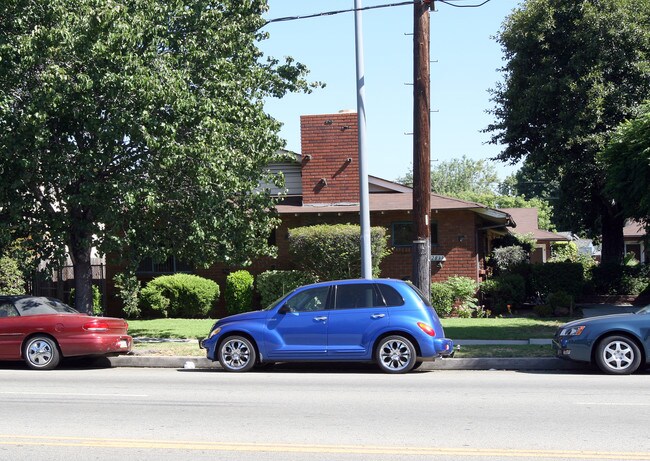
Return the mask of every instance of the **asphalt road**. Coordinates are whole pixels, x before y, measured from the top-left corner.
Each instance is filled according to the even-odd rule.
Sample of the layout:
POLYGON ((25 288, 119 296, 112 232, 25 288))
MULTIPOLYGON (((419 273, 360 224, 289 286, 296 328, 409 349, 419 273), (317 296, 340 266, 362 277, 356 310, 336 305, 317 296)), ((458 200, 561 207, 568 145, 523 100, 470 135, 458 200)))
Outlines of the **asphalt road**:
POLYGON ((605 459, 612 460, 650 460, 650 373, 619 377, 587 372, 421 371, 395 377, 376 372, 374 367, 345 366, 329 367, 288 366, 264 372, 232 374, 215 369, 186 370, 133 368, 82 369, 72 368, 37 373, 18 366, 0 369, 0 460, 257 460, 533 460, 605 459))

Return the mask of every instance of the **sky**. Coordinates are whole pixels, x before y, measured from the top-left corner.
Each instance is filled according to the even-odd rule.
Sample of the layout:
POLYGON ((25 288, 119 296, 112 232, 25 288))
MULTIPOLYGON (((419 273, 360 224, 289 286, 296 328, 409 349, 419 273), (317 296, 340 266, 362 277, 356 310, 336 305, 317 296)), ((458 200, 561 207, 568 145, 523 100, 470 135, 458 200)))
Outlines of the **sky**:
MULTIPOLYGON (((506 16, 519 4, 520 0, 492 0, 479 8, 456 8, 440 2, 435 2, 436 12, 430 13, 431 95, 431 164, 465 156, 474 160, 494 158, 503 146, 488 144, 491 135, 480 132, 494 121, 494 116, 485 112, 493 107, 488 90, 503 78, 498 69, 504 65, 502 50, 494 38, 506 16)), ((408 5, 362 11, 363 49, 365 73, 366 142, 368 174, 389 180, 397 180, 411 170, 413 154, 412 88, 413 74, 413 6, 408 5)), ((280 136, 287 141, 286 149, 300 153, 300 115, 336 113, 348 109, 356 110, 357 102, 354 12, 335 15, 266 24, 264 30, 271 36, 259 45, 264 54, 278 58, 289 56, 306 65, 310 72, 308 80, 326 83, 326 88, 314 90, 311 94, 290 94, 280 99, 268 99, 265 104, 265 111, 283 124, 280 136)), ((354 8, 354 0, 269 0, 268 19, 298 16, 354 8)), ((495 161, 494 165, 501 179, 516 171, 518 167, 495 161)), ((401 2, 401 0, 361 0, 363 7, 401 2)), ((483 0, 455 0, 458 5, 478 4, 483 0)))

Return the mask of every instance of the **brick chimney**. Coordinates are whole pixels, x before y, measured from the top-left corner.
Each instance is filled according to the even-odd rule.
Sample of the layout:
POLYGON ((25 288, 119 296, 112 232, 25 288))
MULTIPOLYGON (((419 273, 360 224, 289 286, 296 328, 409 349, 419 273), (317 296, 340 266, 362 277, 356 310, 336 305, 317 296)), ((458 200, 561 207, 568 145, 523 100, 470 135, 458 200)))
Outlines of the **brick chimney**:
POLYGON ((358 118, 356 112, 342 111, 336 114, 316 115, 301 115, 302 182, 303 205, 326 204, 359 203, 359 196, 360 192, 359 181, 358 146, 358 118))

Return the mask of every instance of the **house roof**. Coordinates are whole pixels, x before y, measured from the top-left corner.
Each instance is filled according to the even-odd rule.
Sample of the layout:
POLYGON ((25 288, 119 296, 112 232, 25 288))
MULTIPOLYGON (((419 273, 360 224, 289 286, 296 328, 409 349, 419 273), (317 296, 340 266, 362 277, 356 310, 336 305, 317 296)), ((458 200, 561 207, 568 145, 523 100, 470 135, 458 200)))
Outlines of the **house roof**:
POLYGON ((552 232, 540 229, 538 226, 538 212, 537 208, 504 208, 500 210, 509 214, 510 214, 517 224, 516 230, 511 230, 511 232, 519 234, 531 234, 536 240, 557 241, 569 241, 570 239, 565 236, 552 232))
POLYGON ((632 220, 628 220, 625 225, 623 231, 624 238, 634 238, 636 237, 641 238, 645 236, 646 232, 643 225, 637 221, 632 220))
MULTIPOLYGON (((431 193, 431 207, 432 211, 441 210, 467 210, 476 212, 488 220, 506 226, 511 226, 515 225, 510 215, 502 210, 491 209, 481 204, 443 196, 431 193)), ((413 207, 413 191, 408 187, 408 192, 394 193, 375 193, 369 194, 369 206, 371 212, 390 211, 411 211, 413 207)), ((278 205, 277 209, 280 214, 287 214, 298 213, 302 214, 359 212, 359 203, 339 203, 334 204, 290 205, 278 205)))

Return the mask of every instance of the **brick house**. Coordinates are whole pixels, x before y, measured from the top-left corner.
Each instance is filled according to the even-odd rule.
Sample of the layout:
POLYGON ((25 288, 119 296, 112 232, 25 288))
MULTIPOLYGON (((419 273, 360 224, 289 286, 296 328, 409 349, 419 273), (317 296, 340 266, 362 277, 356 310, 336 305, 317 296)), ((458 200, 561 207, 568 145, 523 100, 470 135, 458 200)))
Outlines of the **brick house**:
POLYGON ((540 229, 538 225, 538 210, 535 208, 502 208, 500 210, 509 214, 517 224, 516 228, 508 230, 513 234, 530 235, 536 240, 536 245, 530 256, 531 263, 544 263, 551 255, 551 244, 557 242, 568 242, 570 239, 565 236, 552 232, 540 229))
MULTIPOLYGON (((282 171, 285 177, 286 197, 277 208, 282 222, 270 239, 278 248, 278 257, 274 259, 264 258, 256 261, 246 269, 255 275, 270 269, 291 269, 295 267, 289 257, 287 236, 291 228, 326 223, 346 223, 359 224, 359 179, 357 113, 343 111, 335 114, 301 116, 301 154, 286 152, 293 160, 269 166, 272 171, 282 171)), ((516 225, 510 214, 503 210, 492 209, 480 204, 431 194, 432 281, 443 281, 454 275, 466 276, 478 281, 485 277, 485 257, 489 253, 491 240, 503 234, 516 225)), ((404 279, 411 277, 412 211, 412 189, 390 181, 369 176, 369 202, 371 226, 382 226, 386 228, 392 253, 381 262, 381 276, 404 279)), ((143 282, 164 273, 190 271, 200 276, 215 280, 223 291, 227 274, 240 268, 218 264, 206 269, 192 270, 171 259, 160 265, 148 260, 142 263, 138 275, 143 282)), ((108 264, 107 272, 108 313, 119 314, 120 302, 115 296, 112 278, 122 268, 108 264)), ((225 313, 222 299, 217 308, 218 316, 225 313)))

